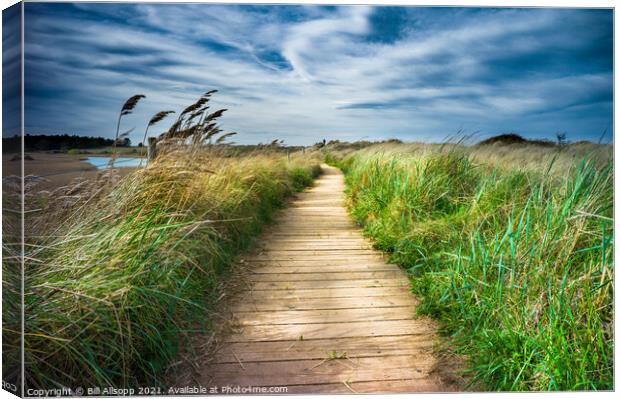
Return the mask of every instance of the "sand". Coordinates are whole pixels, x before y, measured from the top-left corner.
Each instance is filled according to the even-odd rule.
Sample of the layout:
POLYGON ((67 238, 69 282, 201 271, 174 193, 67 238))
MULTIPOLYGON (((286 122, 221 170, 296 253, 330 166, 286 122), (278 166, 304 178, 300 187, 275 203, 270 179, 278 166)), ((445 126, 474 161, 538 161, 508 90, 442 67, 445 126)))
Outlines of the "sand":
MULTIPOLYGON (((86 157, 91 155, 80 154, 76 155, 49 153, 43 152, 31 152, 27 153, 33 160, 25 159, 24 164, 25 175, 34 175, 46 178, 36 187, 42 190, 48 190, 63 186, 68 185, 80 178, 85 179, 91 179, 96 178, 98 172, 97 168, 86 161, 86 157)), ((3 177, 20 174, 20 162, 18 158, 18 154, 3 154, 2 167, 4 168, 2 173, 3 177)), ((119 168, 120 175, 125 175, 135 170, 135 168, 125 167, 127 168, 119 168)))

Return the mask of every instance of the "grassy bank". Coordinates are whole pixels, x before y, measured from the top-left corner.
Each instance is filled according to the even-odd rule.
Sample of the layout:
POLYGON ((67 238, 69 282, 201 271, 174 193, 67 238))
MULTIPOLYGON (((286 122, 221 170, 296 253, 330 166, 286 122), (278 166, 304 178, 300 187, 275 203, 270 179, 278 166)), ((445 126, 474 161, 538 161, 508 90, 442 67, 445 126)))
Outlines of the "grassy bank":
POLYGON ((221 157, 208 151, 192 149, 191 153, 180 151, 167 153, 148 166, 113 184, 111 189, 100 182, 89 182, 37 201, 47 214, 61 215, 61 223, 50 228, 51 221, 41 213, 34 212, 26 224, 31 227, 26 277, 25 314, 26 383, 28 388, 66 386, 145 386, 156 383, 178 351, 180 339, 185 333, 209 330, 213 321, 210 311, 221 293, 220 287, 236 254, 247 246, 288 195, 307 186, 320 171, 317 161, 294 156, 289 162, 286 157, 269 151, 258 152, 238 158, 221 157))
POLYGON ((548 390, 611 389, 613 385, 613 167, 611 161, 576 157, 574 152, 558 153, 557 148, 534 153, 525 150, 522 158, 502 164, 500 156, 483 163, 485 148, 478 151, 459 147, 419 146, 416 151, 369 149, 350 153, 344 156, 332 153, 327 158, 345 171, 351 213, 374 240, 376 247, 391 253, 391 260, 410 271, 413 290, 421 299, 419 311, 439 319, 452 347, 468 359, 474 383, 491 390, 548 390), (541 155, 536 169, 532 157, 541 155))

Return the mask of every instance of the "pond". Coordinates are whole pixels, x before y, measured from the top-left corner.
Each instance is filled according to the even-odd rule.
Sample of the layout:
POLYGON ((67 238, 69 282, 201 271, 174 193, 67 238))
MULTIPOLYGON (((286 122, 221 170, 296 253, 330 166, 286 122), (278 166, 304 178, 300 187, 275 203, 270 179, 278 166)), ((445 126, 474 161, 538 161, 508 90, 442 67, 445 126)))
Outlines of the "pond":
MULTIPOLYGON (((142 166, 145 160, 144 158, 117 157, 114 162, 114 167, 138 167, 142 166)), ((108 156, 90 156, 84 160, 99 169, 105 169, 109 168, 109 163, 112 158, 108 156)))

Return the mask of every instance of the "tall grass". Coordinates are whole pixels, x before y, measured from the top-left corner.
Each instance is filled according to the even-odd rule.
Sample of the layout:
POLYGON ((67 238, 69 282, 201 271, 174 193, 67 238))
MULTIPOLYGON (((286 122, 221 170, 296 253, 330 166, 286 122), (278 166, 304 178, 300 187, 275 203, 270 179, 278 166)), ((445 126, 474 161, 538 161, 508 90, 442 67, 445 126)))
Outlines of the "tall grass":
POLYGON ((123 387, 156 384, 179 349, 180 338, 191 329, 209 330, 213 321, 210 311, 221 293, 220 285, 238 251, 246 247, 287 196, 309 184, 320 169, 317 162, 298 157, 289 161, 283 156, 267 152, 260 152, 237 158, 222 158, 213 150, 180 147, 168 151, 145 168, 132 173, 107 191, 91 191, 99 185, 91 182, 87 191, 74 190, 70 196, 83 198, 72 204, 60 225, 29 237, 29 249, 26 275, 25 320, 26 388, 66 386, 108 386, 123 387))
POLYGON ((390 253, 392 260, 410 271, 413 291, 422 299, 418 311, 438 318, 454 349, 465 356, 471 367, 472 383, 493 390, 588 390, 613 389, 613 167, 611 162, 585 158, 573 162, 562 174, 548 172, 554 168, 553 160, 539 164, 538 168, 499 167, 495 159, 491 165, 481 162, 479 155, 453 147, 449 150, 426 150, 397 157, 376 151, 355 152, 343 158, 331 153, 331 159, 345 170, 351 212, 379 248, 390 253))

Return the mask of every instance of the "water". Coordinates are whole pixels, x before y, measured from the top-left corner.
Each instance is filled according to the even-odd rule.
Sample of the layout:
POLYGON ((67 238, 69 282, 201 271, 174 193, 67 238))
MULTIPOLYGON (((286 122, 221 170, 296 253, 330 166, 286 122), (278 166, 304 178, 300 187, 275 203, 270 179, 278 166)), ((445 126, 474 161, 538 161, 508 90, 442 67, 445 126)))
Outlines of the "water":
MULTIPOLYGON (((139 167, 143 165, 144 158, 137 158, 121 157, 117 157, 114 162, 114 167, 139 167)), ((109 168, 109 163, 112 158, 107 156, 92 156, 86 158, 86 162, 88 162, 93 165, 98 169, 105 169, 109 168)))

